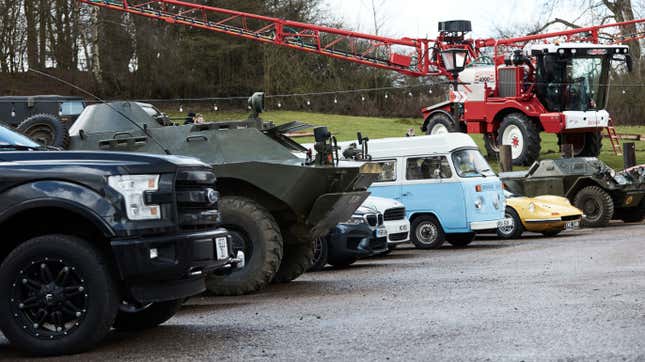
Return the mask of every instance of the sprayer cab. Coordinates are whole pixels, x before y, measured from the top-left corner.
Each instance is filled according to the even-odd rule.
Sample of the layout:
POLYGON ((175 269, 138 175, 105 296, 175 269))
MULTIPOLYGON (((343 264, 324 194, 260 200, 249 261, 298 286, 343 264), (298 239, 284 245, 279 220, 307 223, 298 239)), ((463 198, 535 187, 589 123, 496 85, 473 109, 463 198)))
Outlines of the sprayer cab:
POLYGON ((526 56, 535 57, 536 72, 535 76, 536 94, 547 110, 551 112, 580 111, 599 111, 605 109, 608 93, 609 71, 613 61, 624 62, 627 68, 631 71, 631 59, 628 46, 620 45, 605 45, 581 43, 554 43, 552 44, 539 44, 527 46, 525 50, 526 56))

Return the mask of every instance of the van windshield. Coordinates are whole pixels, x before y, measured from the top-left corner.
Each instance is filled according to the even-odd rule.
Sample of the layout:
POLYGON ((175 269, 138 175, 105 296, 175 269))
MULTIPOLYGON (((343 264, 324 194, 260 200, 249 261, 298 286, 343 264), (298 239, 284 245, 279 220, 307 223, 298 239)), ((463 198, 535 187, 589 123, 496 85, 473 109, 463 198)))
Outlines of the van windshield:
POLYGON ((495 175, 490 166, 478 150, 470 149, 457 151, 452 154, 453 164, 459 176, 463 178, 482 177, 493 176, 495 175))

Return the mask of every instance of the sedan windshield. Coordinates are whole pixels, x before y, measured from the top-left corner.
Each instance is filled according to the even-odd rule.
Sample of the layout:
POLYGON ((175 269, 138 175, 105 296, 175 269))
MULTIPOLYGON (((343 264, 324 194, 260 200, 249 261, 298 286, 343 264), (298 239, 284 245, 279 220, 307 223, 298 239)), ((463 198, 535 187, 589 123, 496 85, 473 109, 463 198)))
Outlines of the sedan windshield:
POLYGON ((478 150, 469 149, 455 152, 452 155, 453 164, 459 176, 463 178, 495 176, 487 162, 478 150))
POLYGON ((42 146, 28 138, 3 126, 0 126, 0 150, 32 149, 42 149, 42 146))

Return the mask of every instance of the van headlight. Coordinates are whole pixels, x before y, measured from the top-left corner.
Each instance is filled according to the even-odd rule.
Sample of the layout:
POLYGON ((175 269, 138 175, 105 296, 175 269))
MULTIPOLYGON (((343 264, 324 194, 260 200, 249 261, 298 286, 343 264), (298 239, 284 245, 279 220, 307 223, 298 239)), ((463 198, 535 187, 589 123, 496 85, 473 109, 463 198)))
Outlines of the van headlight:
POLYGON ((157 191, 159 182, 159 175, 119 175, 108 177, 108 184, 123 196, 125 200, 127 217, 131 220, 152 220, 161 218, 161 210, 159 205, 146 205, 144 201, 144 192, 157 191))
POLYGON ((477 198, 474 203, 474 204, 476 208, 477 209, 481 209, 483 205, 483 200, 481 198, 477 198))

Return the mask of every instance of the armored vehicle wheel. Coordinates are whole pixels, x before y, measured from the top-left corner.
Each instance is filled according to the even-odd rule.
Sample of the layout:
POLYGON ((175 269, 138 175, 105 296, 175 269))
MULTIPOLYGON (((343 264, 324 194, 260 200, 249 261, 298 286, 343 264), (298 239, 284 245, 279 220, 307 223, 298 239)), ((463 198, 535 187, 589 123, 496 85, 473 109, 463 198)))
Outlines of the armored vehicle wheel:
POLYGON ((245 265, 242 269, 236 270, 227 275, 210 275, 207 280, 207 287, 209 292, 216 295, 241 295, 260 290, 270 283, 279 268, 283 253, 283 241, 278 224, 268 210, 252 200, 237 196, 224 196, 219 204, 223 219, 223 226, 228 229, 233 238, 234 255, 239 249, 245 253, 245 265))
POLYGON ((164 323, 174 316, 181 307, 185 299, 169 301, 164 302, 153 303, 142 308, 130 310, 123 308, 118 313, 113 327, 118 330, 127 331, 134 331, 152 328, 164 323))
POLYGON ((314 250, 314 243, 311 239, 303 240, 294 240, 295 236, 287 236, 287 242, 284 246, 284 250, 283 257, 278 270, 273 279, 273 283, 287 283, 295 279, 305 273, 313 264, 314 250))
POLYGON ((627 208, 616 210, 616 216, 626 223, 634 223, 643 221, 645 218, 645 199, 643 199, 638 207, 632 208, 627 208))
POLYGON ((549 230, 551 231, 546 231, 541 233, 546 237, 553 237, 561 233, 563 231, 561 230, 549 230))
POLYGON ((560 147, 564 144, 573 144, 573 152, 575 157, 597 157, 600 153, 602 146, 602 136, 600 131, 596 132, 592 132, 572 134, 568 134, 558 135, 558 144, 560 147))
POLYGON ((327 237, 321 237, 314 240, 314 251, 312 265, 307 271, 318 271, 323 270, 327 263, 328 257, 328 244, 327 237))
POLYGON ((47 235, 34 238, 24 243, 11 252, 0 267, 0 329, 17 348, 27 353, 40 356, 78 353, 90 349, 106 336, 112 326, 116 316, 118 307, 118 298, 115 284, 107 262, 103 256, 87 242, 76 237, 61 235, 47 235))
POLYGON ((505 116, 498 131, 498 144, 503 145, 511 145, 513 165, 529 165, 538 159, 541 148, 541 141, 538 127, 536 122, 532 120, 522 113, 512 113, 505 116))
POLYGON ((345 256, 343 257, 339 257, 333 258, 331 256, 328 260, 328 264, 332 265, 333 267, 338 269, 345 268, 346 268, 355 263, 358 259, 358 257, 352 256, 345 256))
POLYGON ((62 148, 68 148, 70 144, 70 139, 67 128, 65 126, 58 118, 50 114, 38 114, 27 118, 17 126, 17 130, 27 136, 33 139, 37 142, 45 146, 50 146, 62 148))
POLYGON ((614 214, 614 203, 610 195, 601 188, 596 186, 588 186, 579 191, 574 198, 574 205, 579 209, 583 211, 584 216, 582 219, 581 225, 585 227, 603 227, 608 225, 614 214))
POLYGON ((429 117, 427 125, 426 131, 428 135, 436 135, 450 133, 459 132, 459 129, 454 120, 449 116, 443 113, 437 113, 429 117))
POLYGON ((412 232, 411 238, 414 245, 420 249, 435 249, 441 247, 445 240, 445 235, 441 226, 437 219, 431 215, 423 215, 414 219, 411 226, 412 232))
POLYGON ((475 233, 465 233, 463 234, 456 234, 448 235, 447 234, 446 239, 452 246, 457 247, 465 247, 469 245, 475 238, 475 233))
POLYGON ((512 225, 506 227, 502 227, 497 229, 497 234, 499 238, 506 239, 516 239, 520 237, 524 231, 524 227, 523 226, 520 218, 516 211, 510 207, 507 207, 505 213, 505 217, 512 219, 512 225))

